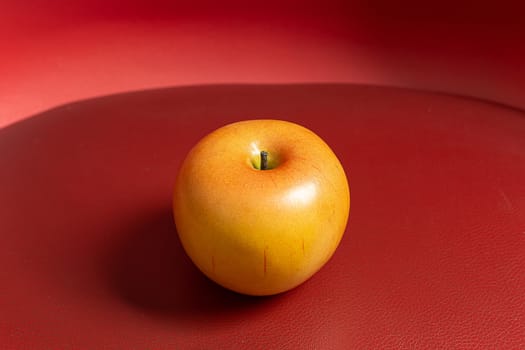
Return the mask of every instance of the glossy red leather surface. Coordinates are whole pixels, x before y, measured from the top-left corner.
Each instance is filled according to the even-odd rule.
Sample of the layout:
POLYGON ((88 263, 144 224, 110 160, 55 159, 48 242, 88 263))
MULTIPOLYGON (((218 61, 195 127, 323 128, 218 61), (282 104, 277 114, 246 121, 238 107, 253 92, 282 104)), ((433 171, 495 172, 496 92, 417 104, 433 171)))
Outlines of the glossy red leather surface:
POLYGON ((0 129, 0 343, 2 349, 225 349, 478 348, 516 349, 525 347, 525 115, 520 111, 479 101, 391 88, 344 85, 216 86, 162 89, 115 95, 63 105, 0 129), (231 293, 209 282, 190 262, 181 249, 171 217, 171 192, 178 166, 189 148, 204 134, 230 121, 258 117, 271 117, 292 120, 313 129, 331 145, 347 170, 352 190, 352 210, 346 234, 333 259, 307 283, 288 293, 268 298, 251 298, 231 293))

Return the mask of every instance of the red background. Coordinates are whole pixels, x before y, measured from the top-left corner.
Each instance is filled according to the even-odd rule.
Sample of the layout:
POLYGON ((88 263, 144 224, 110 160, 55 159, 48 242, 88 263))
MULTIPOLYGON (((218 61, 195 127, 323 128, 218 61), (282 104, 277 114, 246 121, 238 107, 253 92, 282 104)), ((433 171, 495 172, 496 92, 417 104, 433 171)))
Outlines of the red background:
POLYGON ((367 1, 216 1, 104 1, 100 0, 71 2, 62 0, 21 2, 8 0, 0 3, 0 125, 4 125, 55 105, 83 98, 118 92, 165 86, 209 83, 342 82, 353 82, 412 87, 475 96, 524 108, 525 72, 522 63, 525 57, 525 26, 523 22, 523 7, 519 1, 437 1, 425 2, 406 0, 395 2, 377 0, 367 1))
POLYGON ((30 3, 0 2, 0 131, 0 346, 5 349, 234 348, 258 349, 279 348, 525 348, 525 144, 524 91, 525 26, 518 2, 489 3, 352 1, 222 2, 34 1, 30 3), (347 170, 352 190, 352 211, 347 233, 333 259, 311 280, 289 293, 270 298, 248 298, 220 289, 201 275, 182 252, 170 214, 170 197, 175 173, 186 152, 202 135, 227 122, 263 116, 293 120, 313 129, 331 145, 347 170), (369 87, 355 83, 403 87, 477 97, 473 99, 390 87, 369 87))

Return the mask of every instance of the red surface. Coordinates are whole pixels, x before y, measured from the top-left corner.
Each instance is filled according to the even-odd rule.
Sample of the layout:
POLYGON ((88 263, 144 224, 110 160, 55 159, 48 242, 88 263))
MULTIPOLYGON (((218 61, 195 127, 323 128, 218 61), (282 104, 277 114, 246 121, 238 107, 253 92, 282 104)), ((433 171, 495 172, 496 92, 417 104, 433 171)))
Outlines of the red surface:
POLYGON ((525 347, 525 115, 519 111, 478 101, 395 89, 342 85, 301 85, 293 86, 225 86, 178 88, 122 94, 79 102, 55 108, 0 130, 0 236, 0 342, 2 349, 109 349, 242 348, 249 349, 448 348, 484 348, 515 349, 525 347), (233 120, 269 116, 292 120, 311 128, 330 144, 347 170, 352 190, 352 210, 347 233, 332 260, 309 281, 289 293, 269 298, 250 298, 231 293, 206 280, 183 253, 171 219, 171 191, 178 166, 189 148, 208 131, 233 120))

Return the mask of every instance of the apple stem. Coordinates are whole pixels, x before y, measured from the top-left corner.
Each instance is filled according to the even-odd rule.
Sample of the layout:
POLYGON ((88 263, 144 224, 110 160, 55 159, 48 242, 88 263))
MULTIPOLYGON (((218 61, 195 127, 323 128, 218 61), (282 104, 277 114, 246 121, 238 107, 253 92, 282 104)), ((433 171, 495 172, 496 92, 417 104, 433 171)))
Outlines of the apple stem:
POLYGON ((260 170, 267 170, 268 168, 268 152, 266 151, 261 151, 260 154, 261 159, 260 166, 260 170))

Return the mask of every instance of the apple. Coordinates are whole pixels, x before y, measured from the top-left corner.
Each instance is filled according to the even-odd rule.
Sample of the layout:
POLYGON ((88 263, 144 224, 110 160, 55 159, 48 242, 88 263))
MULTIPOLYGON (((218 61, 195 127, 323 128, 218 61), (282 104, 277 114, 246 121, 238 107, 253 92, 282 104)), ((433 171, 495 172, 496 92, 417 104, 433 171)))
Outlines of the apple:
POLYGON ((252 295, 272 295, 292 289, 310 278, 330 259, 340 242, 346 227, 350 208, 350 192, 344 169, 335 154, 321 138, 306 128, 291 122, 267 119, 242 121, 224 126, 207 135, 194 146, 184 160, 177 176, 173 199, 173 211, 177 231, 185 251, 197 267, 212 280, 227 288, 240 293, 252 295))

